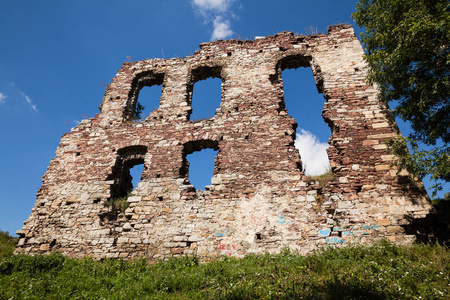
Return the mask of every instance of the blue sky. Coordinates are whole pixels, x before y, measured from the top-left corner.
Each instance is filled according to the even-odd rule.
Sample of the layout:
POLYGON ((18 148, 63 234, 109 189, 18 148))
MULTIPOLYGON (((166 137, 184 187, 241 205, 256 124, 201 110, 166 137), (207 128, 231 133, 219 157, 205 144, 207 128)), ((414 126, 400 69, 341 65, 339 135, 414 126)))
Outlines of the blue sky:
MULTIPOLYGON (((257 36, 272 35, 282 31, 292 31, 296 33, 326 32, 327 26, 339 23, 355 24, 350 17, 356 5, 357 0, 318 0, 314 1, 292 0, 267 1, 263 0, 167 0, 161 1, 145 0, 98 0, 48 1, 0 0, 0 143, 0 229, 12 233, 21 228, 35 203, 35 195, 41 184, 40 177, 44 174, 62 135, 84 118, 92 117, 96 114, 106 87, 124 62, 155 58, 167 58, 189 56, 199 49, 198 44, 214 39, 227 38, 253 39, 257 36)), ((283 71, 288 112, 295 117, 304 132, 299 130, 300 137, 315 142, 313 147, 323 147, 330 135, 330 131, 320 115, 324 100, 315 88, 310 69, 283 71), (299 92, 307 101, 297 100, 299 92)), ((208 87, 203 88, 198 82, 194 88, 194 100, 214 113, 214 105, 202 102, 202 93, 209 97, 208 87)), ((191 170, 192 182, 198 171, 191 170)))

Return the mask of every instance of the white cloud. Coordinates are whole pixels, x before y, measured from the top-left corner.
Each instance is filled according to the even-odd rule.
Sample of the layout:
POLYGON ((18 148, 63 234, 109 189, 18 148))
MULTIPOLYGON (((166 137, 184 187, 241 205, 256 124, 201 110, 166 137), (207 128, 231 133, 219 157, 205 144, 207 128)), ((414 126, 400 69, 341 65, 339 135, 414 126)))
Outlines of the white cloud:
POLYGON ((213 23, 214 29, 212 36, 212 40, 219 39, 224 39, 231 36, 233 32, 230 28, 230 23, 227 19, 223 21, 221 17, 217 16, 213 23))
POLYGON ((4 95, 4 94, 0 92, 0 104, 1 104, 5 103, 6 95, 4 95))
POLYGON ((38 111, 37 106, 33 104, 31 99, 24 93, 21 90, 20 92, 23 97, 25 97, 25 98, 27 102, 31 107, 33 110, 37 112, 38 111))
POLYGON ((313 176, 319 175, 325 173, 330 166, 328 156, 325 150, 329 147, 328 143, 323 143, 313 134, 305 130, 301 129, 300 133, 297 133, 295 143, 295 147, 299 150, 303 165, 306 175, 313 176))
POLYGON ((236 0, 190 0, 195 12, 202 16, 204 18, 205 24, 212 24, 213 28, 211 38, 213 40, 220 39, 224 39, 230 37, 233 33, 229 19, 229 16, 236 17, 231 10, 231 5, 236 0))
POLYGON ((193 0, 192 3, 194 6, 202 12, 211 11, 220 12, 224 12, 228 10, 231 4, 234 0, 193 0))

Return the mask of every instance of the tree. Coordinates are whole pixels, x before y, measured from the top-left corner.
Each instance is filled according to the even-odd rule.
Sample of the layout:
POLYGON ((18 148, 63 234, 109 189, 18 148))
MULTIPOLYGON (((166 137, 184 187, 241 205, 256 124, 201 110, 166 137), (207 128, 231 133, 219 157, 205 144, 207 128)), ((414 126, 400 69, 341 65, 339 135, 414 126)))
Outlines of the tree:
POLYGON ((140 121, 142 117, 142 114, 145 108, 141 103, 137 102, 136 105, 134 112, 131 119, 134 121, 140 121))
MULTIPOLYGON (((399 158, 398 165, 421 178, 429 174, 435 180, 450 181, 450 73, 450 2, 446 0, 359 0, 355 11, 352 16, 358 26, 363 27, 362 40, 366 53, 365 57, 369 70, 368 81, 379 85, 382 100, 387 103, 392 102, 396 105, 394 115, 411 124, 412 132, 408 138, 400 138, 392 142, 394 152, 399 158), (428 146, 426 151, 420 144, 428 146), (407 145, 412 152, 406 150, 407 145)), ((435 185, 434 196, 437 190, 442 189, 442 182, 435 185)))

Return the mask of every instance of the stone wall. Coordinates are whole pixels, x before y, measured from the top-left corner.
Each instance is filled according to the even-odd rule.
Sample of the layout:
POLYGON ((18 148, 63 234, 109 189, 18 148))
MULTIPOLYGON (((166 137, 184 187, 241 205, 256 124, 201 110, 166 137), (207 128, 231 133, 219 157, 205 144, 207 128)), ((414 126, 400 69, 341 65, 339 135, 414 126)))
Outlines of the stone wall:
POLYGON ((331 26, 327 35, 299 36, 285 32, 252 41, 232 40, 205 43, 190 57, 147 60, 124 64, 107 88, 97 117, 83 121, 63 137, 45 175, 32 212, 19 234, 20 240, 15 252, 28 254, 53 251, 76 257, 147 257, 155 259, 184 255, 197 255, 204 260, 219 255, 241 256, 251 253, 275 252, 287 247, 304 254, 328 244, 340 246, 352 243, 367 243, 385 237, 398 243, 412 242, 415 236, 405 230, 414 220, 424 218, 432 209, 422 184, 397 171, 391 164, 393 157, 383 142, 398 135, 397 128, 388 108, 377 100, 378 91, 365 83, 366 73, 362 49, 350 25, 331 26), (318 89, 326 100, 322 114, 332 131, 328 153, 335 179, 323 185, 303 175, 300 155, 294 146, 297 123, 285 110, 281 72, 284 68, 311 67, 318 89), (220 78, 222 82, 222 102, 211 119, 190 121, 193 83, 211 77, 220 78), (216 149, 214 176, 205 191, 196 190, 189 182, 187 155, 206 148, 216 149), (137 122, 132 119, 140 89, 144 86, 161 85, 160 105, 144 120, 137 122), (131 185, 129 168, 144 163, 140 184, 127 196, 131 185), (124 211, 107 203, 124 196, 129 206, 124 211))

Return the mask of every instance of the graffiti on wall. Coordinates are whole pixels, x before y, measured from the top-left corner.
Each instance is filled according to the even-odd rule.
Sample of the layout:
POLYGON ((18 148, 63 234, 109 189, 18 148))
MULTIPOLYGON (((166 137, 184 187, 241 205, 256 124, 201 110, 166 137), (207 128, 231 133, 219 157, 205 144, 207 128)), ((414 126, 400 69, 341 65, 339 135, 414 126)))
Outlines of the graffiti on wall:
POLYGON ((347 238, 354 237, 360 235, 367 235, 369 230, 379 230, 378 226, 375 224, 365 224, 360 226, 353 226, 350 228, 343 228, 339 226, 332 229, 323 229, 319 230, 318 235, 322 237, 326 237, 326 242, 330 244, 339 244, 347 242, 346 240, 341 237, 347 238), (331 236, 337 234, 340 236, 331 236))
POLYGON ((279 219, 276 221, 278 224, 285 225, 290 224, 290 222, 286 220, 285 219, 283 215, 284 214, 281 214, 279 219))
POLYGON ((216 236, 221 237, 228 236, 230 232, 230 230, 228 229, 224 230, 221 230, 213 234, 216 236))
POLYGON ((335 243, 339 244, 347 242, 343 239, 338 237, 327 237, 326 242, 327 240, 327 243, 331 244, 335 244, 335 243))
MULTIPOLYGON (((242 217, 242 225, 245 226, 257 226, 267 224, 265 223, 270 223, 270 219, 273 220, 273 218, 262 216, 246 215, 242 217)), ((280 214, 280 216, 276 219, 276 223, 282 225, 289 225, 291 222, 285 218, 284 214, 280 214)))
POLYGON ((219 241, 215 248, 221 251, 221 252, 225 252, 228 256, 231 256, 232 255, 232 251, 235 251, 236 249, 236 247, 234 243, 222 243, 222 241, 219 241))

